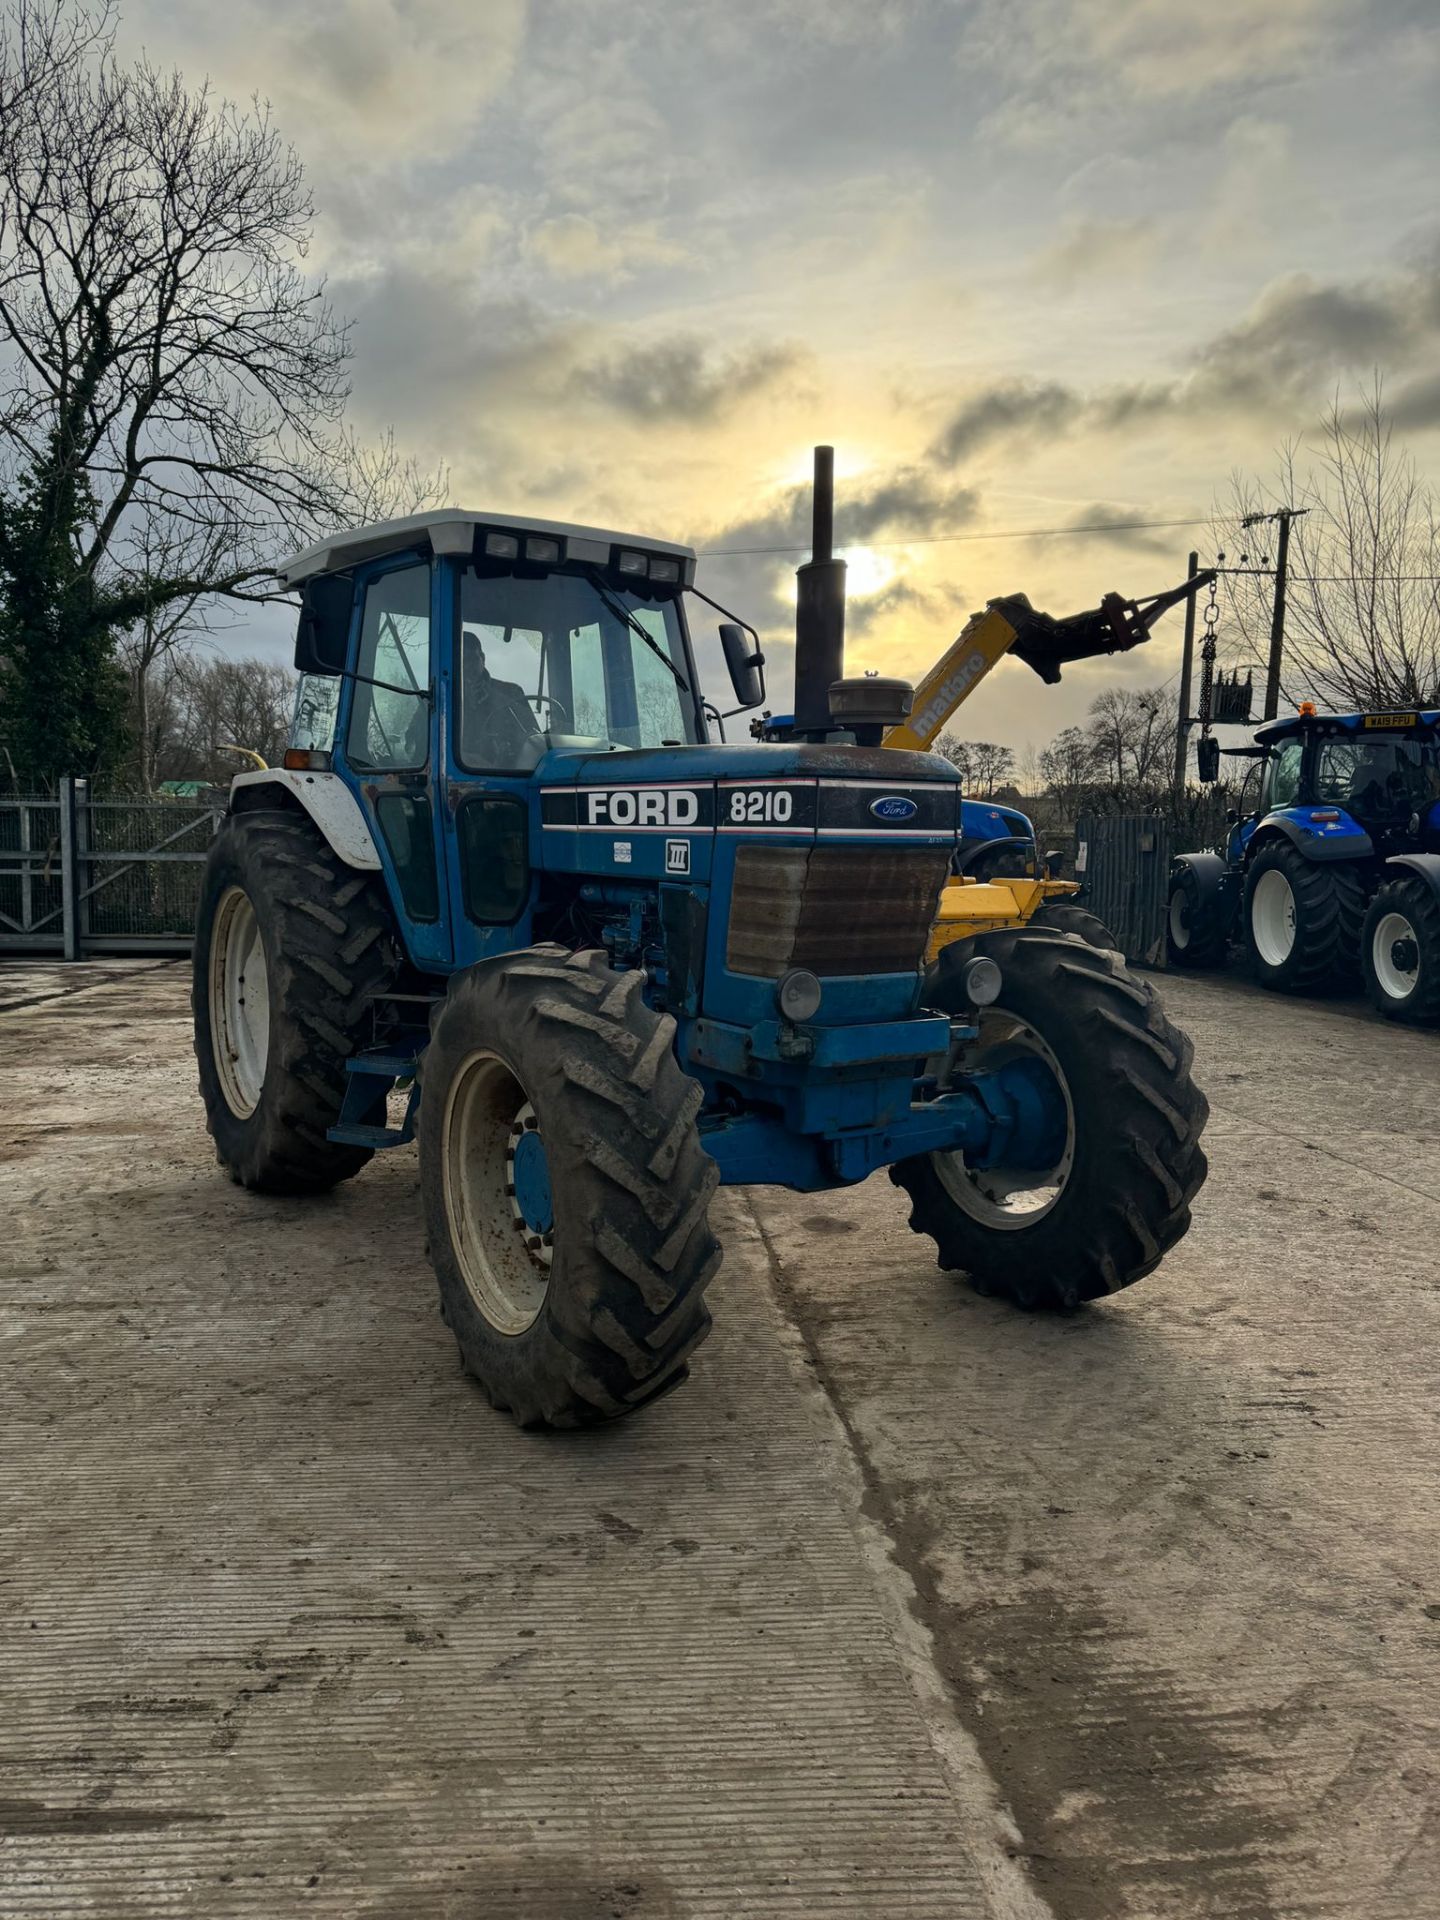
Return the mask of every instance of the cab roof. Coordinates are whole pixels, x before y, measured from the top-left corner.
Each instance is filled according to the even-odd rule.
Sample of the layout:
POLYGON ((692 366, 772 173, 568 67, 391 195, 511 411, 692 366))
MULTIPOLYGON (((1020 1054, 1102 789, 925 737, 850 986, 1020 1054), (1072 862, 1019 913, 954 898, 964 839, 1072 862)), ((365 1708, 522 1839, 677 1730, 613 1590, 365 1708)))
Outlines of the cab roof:
POLYGON ((1255 741, 1268 746, 1287 738, 1314 735, 1338 736, 1348 734, 1371 735, 1379 733, 1396 733, 1419 737, 1440 730, 1440 709, 1406 709, 1402 710, 1341 714, 1295 714, 1267 722, 1256 730, 1255 741))
POLYGON ((620 550, 679 559, 682 582, 688 585, 693 577, 695 554, 691 547, 644 536, 635 536, 570 523, 453 508, 441 508, 330 535, 280 563, 276 570, 280 582, 290 589, 317 575, 344 570, 388 555, 427 547, 435 555, 465 556, 475 551, 487 532, 538 536, 561 542, 561 557, 604 567, 613 564, 620 550))

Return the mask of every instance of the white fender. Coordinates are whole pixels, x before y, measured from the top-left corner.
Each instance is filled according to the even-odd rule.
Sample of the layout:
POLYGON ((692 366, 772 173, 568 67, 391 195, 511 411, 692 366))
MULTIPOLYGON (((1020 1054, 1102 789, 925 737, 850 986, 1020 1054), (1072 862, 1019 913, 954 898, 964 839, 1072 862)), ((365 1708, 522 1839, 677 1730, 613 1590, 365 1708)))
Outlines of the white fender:
POLYGON ((359 803, 338 774, 273 768, 237 774, 231 782, 231 792, 275 783, 289 789, 305 808, 336 855, 352 868, 380 871, 381 860, 359 803))

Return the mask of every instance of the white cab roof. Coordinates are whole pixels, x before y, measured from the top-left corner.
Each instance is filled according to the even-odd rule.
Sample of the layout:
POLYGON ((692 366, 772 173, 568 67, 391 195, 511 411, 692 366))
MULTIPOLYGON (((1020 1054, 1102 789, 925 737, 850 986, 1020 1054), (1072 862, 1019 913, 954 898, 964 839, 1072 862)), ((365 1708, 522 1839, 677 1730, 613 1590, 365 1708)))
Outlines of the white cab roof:
POLYGON ((694 561, 694 549, 672 542, 567 523, 454 508, 444 508, 333 534, 280 563, 276 571, 284 587, 295 587, 316 574, 341 570, 387 555, 428 544, 434 554, 469 554, 478 528, 563 537, 570 557, 603 565, 609 562, 611 548, 617 545, 694 561))

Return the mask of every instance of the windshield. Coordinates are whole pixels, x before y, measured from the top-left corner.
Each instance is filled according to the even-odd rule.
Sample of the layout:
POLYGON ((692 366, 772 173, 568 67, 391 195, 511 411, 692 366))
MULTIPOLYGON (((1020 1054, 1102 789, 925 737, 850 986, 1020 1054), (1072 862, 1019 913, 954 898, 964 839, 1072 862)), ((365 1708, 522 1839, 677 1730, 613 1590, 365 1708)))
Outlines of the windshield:
POLYGON ((1371 817, 1406 816, 1413 812, 1427 810, 1440 796, 1440 747, 1429 741, 1363 738, 1355 741, 1326 740, 1319 747, 1314 795, 1319 803, 1340 803, 1358 815, 1371 817))
POLYGON ((658 598, 575 573, 555 572, 533 580, 510 574, 486 576, 469 567, 461 578, 457 759, 470 771, 528 771, 551 747, 569 745, 629 749, 693 743, 699 738, 676 596, 658 598))

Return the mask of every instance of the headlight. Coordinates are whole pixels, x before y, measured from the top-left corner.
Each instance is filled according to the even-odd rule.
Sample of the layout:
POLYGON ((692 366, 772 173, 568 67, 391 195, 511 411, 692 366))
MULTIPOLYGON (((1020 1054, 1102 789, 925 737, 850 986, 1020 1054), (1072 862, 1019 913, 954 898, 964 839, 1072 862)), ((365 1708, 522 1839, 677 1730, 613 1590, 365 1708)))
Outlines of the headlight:
POLYGON ((811 972, 802 968, 788 970, 778 981, 776 989, 776 1003, 783 1017, 797 1023, 810 1020, 819 1011, 822 995, 820 980, 811 972))
POLYGON ((966 995, 972 1005, 979 1007, 991 1005, 998 1000, 1003 984, 1002 971, 995 961, 987 956, 981 955, 973 958, 965 965, 963 977, 966 995))

